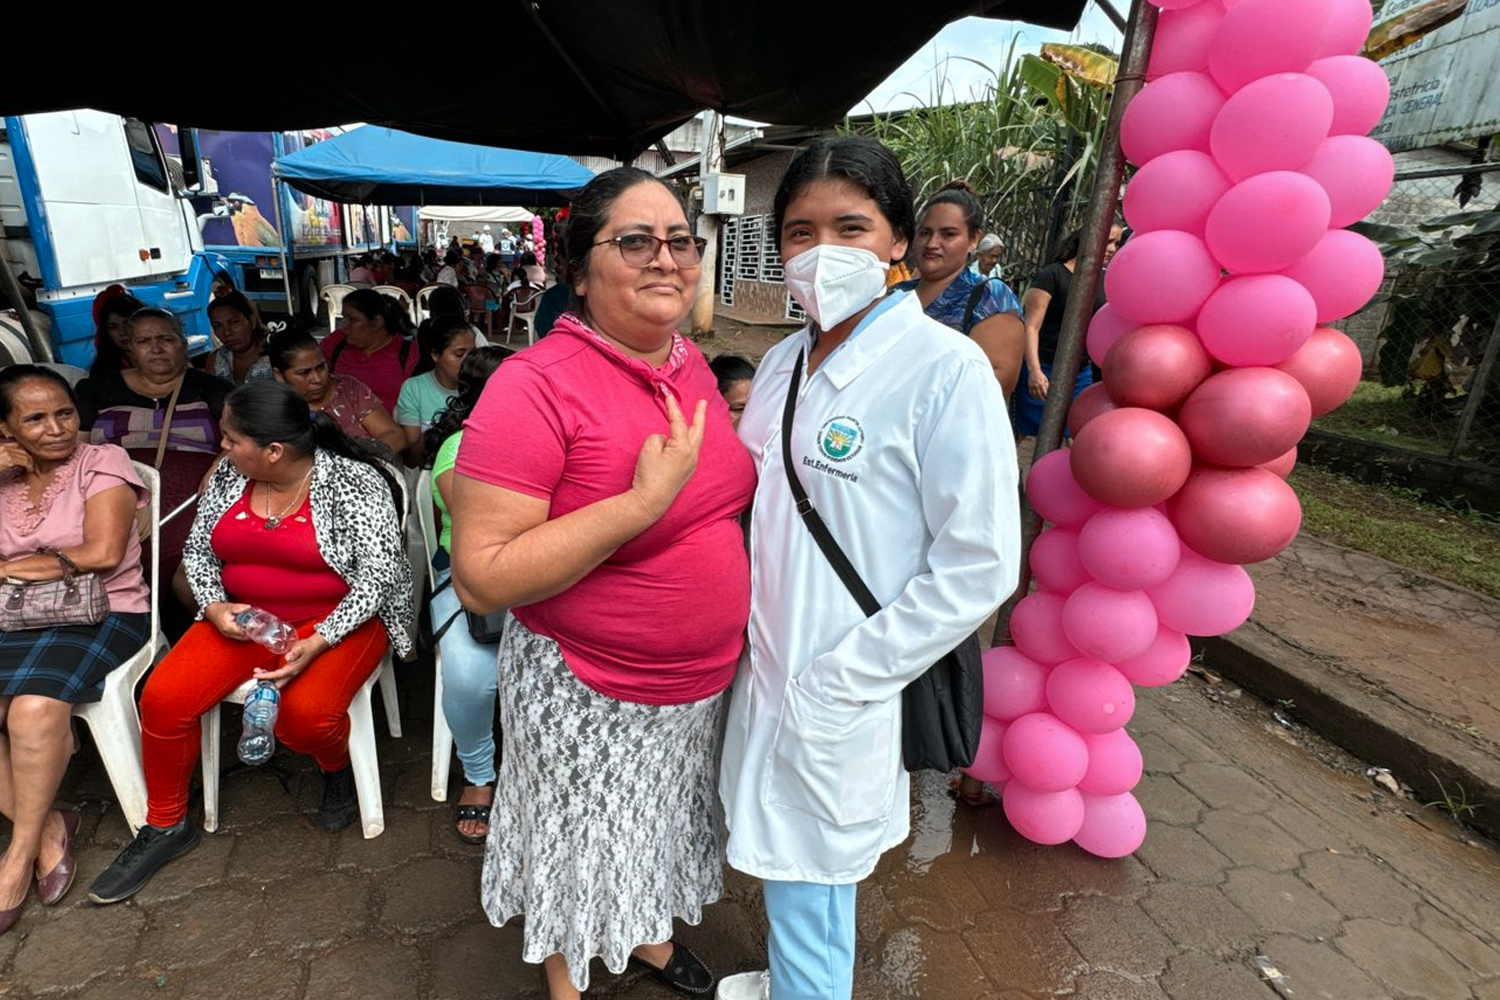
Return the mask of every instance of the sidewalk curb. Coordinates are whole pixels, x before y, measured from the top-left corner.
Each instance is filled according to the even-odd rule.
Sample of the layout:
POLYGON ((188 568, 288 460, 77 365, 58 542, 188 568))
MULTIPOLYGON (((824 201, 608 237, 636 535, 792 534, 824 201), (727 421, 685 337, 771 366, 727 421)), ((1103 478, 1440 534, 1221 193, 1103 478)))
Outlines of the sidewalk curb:
POLYGON ((1318 733, 1374 765, 1385 767, 1414 790, 1420 802, 1442 801, 1440 782, 1452 794, 1461 789, 1477 810, 1465 821, 1492 838, 1500 839, 1500 756, 1488 751, 1477 741, 1450 730, 1379 692, 1377 688, 1340 668, 1337 658, 1319 658, 1282 639, 1253 620, 1227 636, 1193 639, 1194 648, 1216 672, 1267 701, 1292 700, 1294 714, 1318 733))

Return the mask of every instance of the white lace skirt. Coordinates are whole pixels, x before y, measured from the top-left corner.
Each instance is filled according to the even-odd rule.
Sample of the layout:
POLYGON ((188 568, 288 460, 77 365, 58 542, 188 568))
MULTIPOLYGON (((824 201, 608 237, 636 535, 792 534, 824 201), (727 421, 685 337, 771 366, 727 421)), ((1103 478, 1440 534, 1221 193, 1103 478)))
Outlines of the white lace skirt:
POLYGON ((586 687, 572 674, 553 640, 534 634, 510 617, 499 649, 503 750, 482 875, 482 901, 489 919, 498 928, 517 915, 525 915, 523 959, 537 964, 556 952, 565 956, 574 987, 588 989, 590 959, 598 955, 612 973, 623 973, 633 947, 671 938, 673 918, 698 924, 704 905, 719 900, 723 890, 724 827, 716 786, 728 692, 690 704, 657 706, 615 700, 586 687))

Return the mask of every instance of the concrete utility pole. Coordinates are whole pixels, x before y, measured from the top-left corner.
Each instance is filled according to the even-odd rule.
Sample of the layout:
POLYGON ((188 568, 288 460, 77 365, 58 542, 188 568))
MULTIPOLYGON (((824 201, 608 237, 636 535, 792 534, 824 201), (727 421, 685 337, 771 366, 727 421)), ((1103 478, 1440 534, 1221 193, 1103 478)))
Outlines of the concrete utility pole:
MULTIPOLYGON (((691 336, 694 340, 711 335, 714 329, 715 283, 720 217, 705 210, 699 213, 696 233, 707 241, 701 264, 700 276, 691 316, 691 336)), ((723 148, 722 139, 723 117, 718 111, 708 111, 704 122, 702 150, 699 167, 699 182, 701 191, 703 177, 720 172, 723 164, 723 148)))

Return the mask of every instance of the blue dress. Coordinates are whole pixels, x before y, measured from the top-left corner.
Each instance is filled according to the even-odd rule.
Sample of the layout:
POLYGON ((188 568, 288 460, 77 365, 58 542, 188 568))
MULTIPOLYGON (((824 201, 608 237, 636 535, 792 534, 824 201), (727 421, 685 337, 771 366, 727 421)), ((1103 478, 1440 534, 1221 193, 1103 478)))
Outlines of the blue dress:
MULTIPOLYGON (((966 268, 960 270, 948 287, 923 310, 926 315, 951 328, 967 335, 970 331, 964 328, 964 317, 973 288, 982 280, 979 276, 966 268)), ((987 280, 986 290, 980 295, 973 314, 972 326, 999 313, 1012 313, 1021 318, 1021 304, 1012 290, 1002 280, 987 280)), ((895 290, 916 290, 919 278, 896 284, 895 290)))

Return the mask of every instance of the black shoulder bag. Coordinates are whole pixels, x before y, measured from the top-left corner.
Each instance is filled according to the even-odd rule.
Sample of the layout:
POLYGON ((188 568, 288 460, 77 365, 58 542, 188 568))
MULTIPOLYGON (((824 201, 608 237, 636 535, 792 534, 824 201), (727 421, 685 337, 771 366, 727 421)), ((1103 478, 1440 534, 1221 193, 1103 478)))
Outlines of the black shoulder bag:
POLYGON ((979 302, 990 281, 1000 280, 992 277, 983 277, 972 289, 968 298, 962 324, 961 332, 966 336, 970 336, 974 321, 974 315, 979 302))
MULTIPOLYGON (((983 676, 977 632, 969 636, 902 691, 902 740, 903 762, 908 772, 929 769, 945 772, 972 764, 977 751, 983 716, 983 676)), ((796 508, 825 557, 864 613, 871 617, 881 610, 881 605, 862 580, 812 504, 798 478, 792 456, 791 433, 804 359, 798 354, 785 401, 782 428, 783 463, 796 508)))

